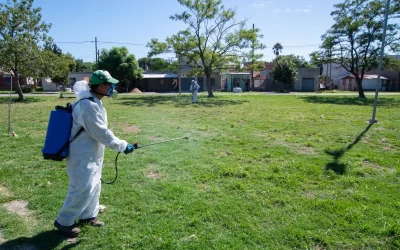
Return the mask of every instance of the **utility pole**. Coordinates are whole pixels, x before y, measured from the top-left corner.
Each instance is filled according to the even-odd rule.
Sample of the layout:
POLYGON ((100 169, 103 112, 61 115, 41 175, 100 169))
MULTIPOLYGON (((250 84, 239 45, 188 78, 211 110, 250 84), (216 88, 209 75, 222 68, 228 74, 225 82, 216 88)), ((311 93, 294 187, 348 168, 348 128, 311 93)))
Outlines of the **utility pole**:
POLYGON ((95 37, 95 49, 96 59, 96 63, 98 63, 98 56, 97 41, 97 37, 95 37))
POLYGON ((331 77, 332 77, 332 46, 329 50, 329 56, 330 60, 329 58, 330 63, 329 78, 329 82, 331 86, 331 90, 333 91, 333 81, 331 77))
POLYGON ((382 43, 381 47, 379 64, 378 69, 378 76, 374 101, 373 112, 372 117, 369 121, 369 124, 373 124, 378 122, 376 119, 376 109, 378 97, 379 88, 381 83, 381 76, 382 66, 384 53, 386 34, 388 18, 390 7, 390 0, 387 0, 386 6, 384 23, 383 32, 382 43))
POLYGON ((179 63, 178 68, 178 81, 179 91, 179 95, 181 95, 181 55, 179 51, 178 52, 178 65, 179 63))
MULTIPOLYGON (((254 39, 252 42, 252 63, 251 80, 250 89, 253 89, 254 85, 254 39)), ((254 31, 254 23, 253 25, 253 33, 254 31)))
POLYGON ((11 75, 11 85, 9 97, 8 108, 8 133, 11 137, 13 135, 13 131, 11 123, 11 100, 12 88, 13 82, 13 78, 11 75))

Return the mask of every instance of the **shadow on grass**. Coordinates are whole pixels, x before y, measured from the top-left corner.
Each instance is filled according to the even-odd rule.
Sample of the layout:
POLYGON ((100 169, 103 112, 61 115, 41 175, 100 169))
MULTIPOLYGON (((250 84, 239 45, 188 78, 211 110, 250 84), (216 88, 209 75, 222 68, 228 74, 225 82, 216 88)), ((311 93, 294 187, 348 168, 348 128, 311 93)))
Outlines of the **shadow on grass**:
MULTIPOLYGON (((54 249, 58 247, 62 242, 66 240, 66 238, 60 234, 59 230, 51 230, 53 231, 48 231, 40 233, 30 238, 22 237, 12 240, 0 244, 0 250, 17 249, 54 249)), ((80 242, 75 243, 72 243, 60 248, 66 250, 77 246, 80 242)))
MULTIPOLYGON (((349 97, 347 96, 301 96, 303 97, 298 97, 300 98, 307 102, 311 103, 326 104, 346 105, 367 106, 373 106, 374 102, 374 97, 370 98, 349 97)), ((386 98, 379 98, 378 101, 378 105, 381 106, 396 107, 396 108, 400 107, 400 99, 394 98, 388 98, 384 97, 386 98)))
POLYGON ((163 105, 167 104, 174 105, 177 107, 182 107, 192 105, 197 106, 210 107, 218 107, 232 105, 238 105, 242 104, 248 101, 238 100, 230 100, 222 99, 219 97, 207 98, 209 97, 202 98, 198 98, 199 102, 194 104, 192 104, 192 100, 191 96, 185 96, 163 95, 153 95, 151 96, 142 96, 123 98, 120 104, 124 105, 133 106, 144 106, 151 107, 159 105, 163 105))
MULTIPOLYGON (((44 100, 38 99, 40 98, 30 97, 26 97, 25 96, 24 101, 20 101, 19 102, 18 97, 13 97, 12 96, 11 101, 12 104, 17 103, 23 103, 27 104, 32 103, 41 102, 44 100)), ((9 97, 0 97, 0 104, 8 104, 9 102, 9 97)))
POLYGON ((327 164, 325 169, 327 170, 331 170, 338 174, 342 175, 346 173, 346 165, 342 163, 339 162, 340 158, 342 158, 347 151, 351 150, 352 147, 358 143, 367 131, 371 128, 372 124, 369 124, 364 131, 362 131, 354 141, 345 148, 340 149, 336 150, 324 150, 326 151, 324 152, 333 157, 333 161, 327 164))

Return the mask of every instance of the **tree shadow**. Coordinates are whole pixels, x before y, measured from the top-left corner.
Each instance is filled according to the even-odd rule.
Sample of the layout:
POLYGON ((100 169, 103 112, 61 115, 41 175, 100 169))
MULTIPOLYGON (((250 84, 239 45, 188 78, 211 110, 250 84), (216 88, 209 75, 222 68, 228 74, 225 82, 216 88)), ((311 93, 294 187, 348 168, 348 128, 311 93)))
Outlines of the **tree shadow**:
POLYGON ((178 96, 176 95, 152 95, 150 96, 141 96, 127 97, 123 97, 120 104, 130 106, 135 106, 142 107, 144 106, 149 107, 153 107, 159 105, 172 105, 176 107, 183 107, 193 105, 191 106, 214 107, 218 107, 232 105, 239 105, 249 101, 237 100, 229 100, 223 99, 219 97, 207 98, 198 98, 199 102, 193 104, 191 96, 187 95, 178 96))
POLYGON ((333 157, 333 161, 327 164, 325 168, 325 170, 331 170, 338 174, 342 174, 341 175, 345 174, 347 169, 345 164, 339 162, 340 158, 344 156, 346 152, 352 149, 352 147, 358 143, 364 135, 370 129, 373 124, 369 124, 364 131, 361 132, 353 142, 346 147, 341 149, 335 150, 325 150, 325 153, 333 157))
MULTIPOLYGON (((372 106, 374 103, 374 98, 365 98, 342 96, 300 96, 302 97, 297 97, 307 102, 311 103, 326 104, 345 105, 364 106, 372 106)), ((384 97, 386 98, 379 98, 378 101, 379 106, 381 106, 396 107, 396 108, 400 107, 400 99, 394 98, 390 98, 384 97)))
MULTIPOLYGON (((0 250, 24 249, 39 249, 44 250, 57 248, 59 245, 67 239, 65 236, 61 235, 58 230, 52 230, 48 231, 42 232, 30 238, 26 237, 22 237, 11 240, 0 244, 0 250)), ((66 250, 77 246, 81 242, 77 241, 79 242, 68 244, 60 249, 66 250)))

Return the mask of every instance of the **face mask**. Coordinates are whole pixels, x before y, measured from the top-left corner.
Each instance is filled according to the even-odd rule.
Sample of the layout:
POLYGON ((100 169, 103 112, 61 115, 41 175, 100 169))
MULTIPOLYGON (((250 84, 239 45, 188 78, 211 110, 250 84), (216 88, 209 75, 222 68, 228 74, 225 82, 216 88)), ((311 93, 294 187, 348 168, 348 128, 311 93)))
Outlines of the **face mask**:
POLYGON ((112 98, 116 98, 118 96, 118 92, 114 89, 115 87, 115 85, 114 84, 110 84, 110 87, 107 93, 107 96, 112 98))

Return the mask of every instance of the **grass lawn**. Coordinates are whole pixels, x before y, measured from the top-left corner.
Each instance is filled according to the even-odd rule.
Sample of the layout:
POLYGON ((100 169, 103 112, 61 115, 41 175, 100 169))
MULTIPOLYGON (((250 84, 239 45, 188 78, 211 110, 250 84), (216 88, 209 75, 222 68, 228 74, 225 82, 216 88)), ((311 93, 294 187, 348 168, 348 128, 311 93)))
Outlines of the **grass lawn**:
MULTIPOLYGON (((207 249, 400 249, 400 243, 400 95, 380 95, 377 112, 378 123, 371 126, 368 122, 372 115, 373 95, 362 101, 355 95, 271 95, 259 93, 215 93, 215 98, 207 98, 205 92, 199 95, 200 103, 192 105, 190 95, 122 95, 116 99, 104 99, 110 127, 118 137, 145 145, 188 135, 189 140, 181 140, 139 149, 129 155, 120 155, 118 163, 119 177, 115 184, 102 186, 101 203, 108 208, 99 218, 107 224, 102 228, 83 227, 78 243, 68 243, 54 230, 53 222, 66 194, 68 181, 64 163, 43 160, 41 155, 50 109, 75 99, 52 97, 27 97, 25 103, 13 103, 11 112, 13 128, 18 137, 7 137, 8 98, 0 98, 0 222, 0 250, 24 247, 42 249, 207 249)), ((106 149, 103 177, 106 181, 113 179, 115 174, 114 163, 116 152, 106 149)))

